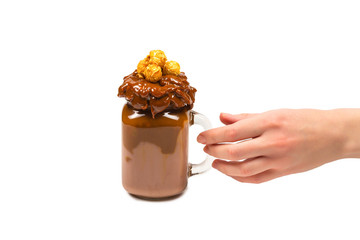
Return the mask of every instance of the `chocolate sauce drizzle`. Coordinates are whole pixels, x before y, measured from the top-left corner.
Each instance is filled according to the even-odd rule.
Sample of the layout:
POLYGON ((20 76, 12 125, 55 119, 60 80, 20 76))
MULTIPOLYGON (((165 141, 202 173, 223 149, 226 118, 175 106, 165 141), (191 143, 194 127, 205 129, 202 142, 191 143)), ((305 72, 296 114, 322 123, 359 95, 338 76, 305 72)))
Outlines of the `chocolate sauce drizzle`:
POLYGON ((133 108, 140 110, 145 110, 150 109, 154 119, 155 115, 167 109, 179 109, 184 108, 191 109, 195 100, 195 94, 197 90, 193 87, 191 87, 184 72, 181 72, 178 76, 172 75, 163 75, 159 81, 155 83, 150 82, 137 76, 137 70, 124 78, 124 81, 118 90, 118 97, 124 97, 133 108))

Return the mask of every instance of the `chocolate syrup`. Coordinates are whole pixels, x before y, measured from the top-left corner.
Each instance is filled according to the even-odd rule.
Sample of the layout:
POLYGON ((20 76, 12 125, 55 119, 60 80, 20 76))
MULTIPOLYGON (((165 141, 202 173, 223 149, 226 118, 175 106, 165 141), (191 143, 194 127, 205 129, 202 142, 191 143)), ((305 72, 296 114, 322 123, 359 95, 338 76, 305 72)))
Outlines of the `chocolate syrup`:
POLYGON ((178 76, 172 75, 164 75, 158 82, 154 83, 150 82, 143 78, 139 78, 136 69, 133 73, 125 77, 123 84, 118 88, 118 97, 124 97, 134 109, 143 110, 150 109, 153 119, 155 115, 167 109, 180 109, 182 108, 191 109, 195 100, 195 94, 197 90, 193 87, 190 86, 185 73, 181 72, 178 76))

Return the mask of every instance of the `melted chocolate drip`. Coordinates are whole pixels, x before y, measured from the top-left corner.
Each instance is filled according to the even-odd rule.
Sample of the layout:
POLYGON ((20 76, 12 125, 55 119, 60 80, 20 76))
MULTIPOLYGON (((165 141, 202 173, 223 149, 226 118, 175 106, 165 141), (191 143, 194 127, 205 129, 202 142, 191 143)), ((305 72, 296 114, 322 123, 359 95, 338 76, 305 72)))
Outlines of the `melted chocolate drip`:
POLYGON ((137 75, 136 69, 133 73, 125 77, 123 83, 119 88, 118 93, 118 97, 125 97, 125 98, 133 108, 140 110, 145 110, 150 109, 154 119, 156 114, 168 109, 175 109, 186 108, 191 109, 195 100, 195 95, 196 89, 190 86, 185 73, 181 72, 178 76, 172 75, 164 75, 157 83, 152 83, 144 79, 139 78, 137 75))

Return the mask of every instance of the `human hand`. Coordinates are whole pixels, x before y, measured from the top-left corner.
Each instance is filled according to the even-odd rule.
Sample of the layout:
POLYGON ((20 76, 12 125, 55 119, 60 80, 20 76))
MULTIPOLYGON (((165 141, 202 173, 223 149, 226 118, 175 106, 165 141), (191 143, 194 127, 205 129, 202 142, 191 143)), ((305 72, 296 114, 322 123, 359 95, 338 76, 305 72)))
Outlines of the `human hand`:
POLYGON ((226 126, 208 130, 198 135, 198 142, 205 144, 204 151, 217 158, 213 163, 213 167, 241 182, 254 183, 262 183, 282 176, 306 171, 338 159, 348 157, 356 157, 359 153, 359 146, 354 143, 354 131, 360 134, 359 121, 355 125, 352 116, 356 115, 360 120, 360 111, 347 109, 324 110, 306 109, 295 110, 291 109, 280 109, 258 114, 241 114, 237 115, 221 114, 220 119, 226 126), (219 160, 226 159, 231 161, 219 160))

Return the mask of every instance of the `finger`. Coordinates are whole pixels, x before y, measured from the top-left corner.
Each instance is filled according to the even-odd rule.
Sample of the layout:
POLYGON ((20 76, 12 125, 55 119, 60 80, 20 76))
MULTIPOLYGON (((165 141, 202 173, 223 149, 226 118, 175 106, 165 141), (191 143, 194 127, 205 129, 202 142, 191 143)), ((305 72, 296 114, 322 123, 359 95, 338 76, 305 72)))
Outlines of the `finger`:
POLYGON ((258 114, 254 114, 244 113, 235 115, 227 113, 221 113, 220 116, 220 121, 226 125, 228 125, 244 119, 246 119, 254 116, 258 114))
POLYGON ((233 142, 256 137, 260 136, 265 130, 264 124, 261 124, 261 117, 253 117, 251 118, 245 119, 241 121, 236 122, 232 124, 217 128, 214 128, 200 133, 197 139, 198 142, 204 144, 212 144, 226 142, 233 142))
POLYGON ((217 158, 229 160, 238 160, 256 157, 260 156, 265 154, 265 145, 261 143, 261 141, 257 138, 249 140, 234 144, 215 144, 207 145, 204 147, 204 151, 208 154, 217 158))
POLYGON ((250 159, 240 162, 218 160, 218 159, 214 161, 212 166, 216 169, 227 175, 234 177, 239 177, 243 178, 259 174, 268 170, 272 167, 271 161, 268 159, 264 157, 259 157, 251 159, 250 159))
POLYGON ((232 177, 236 180, 240 182, 247 183, 253 183, 257 184, 266 182, 286 175, 286 174, 278 170, 275 170, 271 169, 264 172, 254 175, 246 177, 234 176, 232 177))

